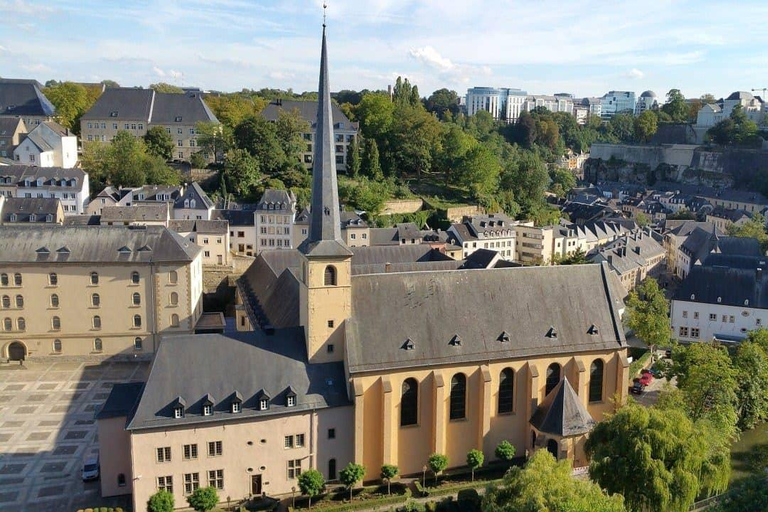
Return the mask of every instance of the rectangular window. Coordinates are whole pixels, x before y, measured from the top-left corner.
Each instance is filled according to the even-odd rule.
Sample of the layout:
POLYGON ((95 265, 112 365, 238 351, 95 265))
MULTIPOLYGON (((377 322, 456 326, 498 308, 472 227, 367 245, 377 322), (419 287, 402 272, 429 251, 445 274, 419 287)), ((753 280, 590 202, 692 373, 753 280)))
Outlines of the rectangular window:
POLYGON ((172 494, 173 492, 173 483, 172 476, 162 476, 157 478, 157 489, 166 491, 172 494))
POLYGON ((287 463, 287 479, 296 479, 301 473, 301 459, 294 460, 289 460, 287 463))
POLYGON ((679 335, 682 337, 688 337, 688 331, 689 333, 688 327, 680 327, 679 330, 679 335))
POLYGON ((171 447, 161 447, 157 449, 157 462, 161 463, 166 462, 171 462, 171 447))
POLYGON ((722 315, 722 323, 726 323, 728 318, 728 316, 726 315, 722 315))
POLYGON ((295 446, 296 448, 300 448, 304 447, 305 443, 305 434, 297 434, 295 437, 295 446))
POLYGON ((717 319, 717 315, 715 314, 709 314, 709 320, 712 321, 716 321, 717 319))
POLYGON ((729 323, 734 323, 735 321, 735 317, 731 315, 730 317, 729 315, 729 323))
POLYGON ((334 326, 334 320, 328 320, 328 323, 327 321, 328 328, 333 328, 334 326))
POLYGON ((184 475, 184 491, 186 495, 190 495, 199 488, 199 473, 188 473, 184 475))
POLYGON ((208 470, 209 482, 209 486, 220 490, 224 488, 223 470, 219 469, 219 470, 208 470))
POLYGON ((699 319, 699 312, 694 312, 694 319, 699 319))
POLYGON ((762 324, 762 320, 759 318, 756 319, 756 324, 757 326, 761 326, 762 324))
POLYGON ((294 447, 294 436, 290 435, 291 436, 285 436, 284 441, 284 448, 289 449, 294 447))
POLYGON ((183 456, 185 460, 197 459, 198 455, 198 448, 197 444, 187 444, 183 446, 183 456))
POLYGON ((335 428, 329 428, 327 434, 328 439, 335 439, 336 437, 336 433, 335 428))
POLYGON ((700 333, 699 328, 691 328, 691 337, 694 338, 699 338, 700 333))
POLYGON ((688 318, 688 311, 686 311, 684 310, 682 314, 683 319, 684 318, 688 318))
POLYGON ((208 442, 208 454, 210 457, 217 456, 221 456, 223 452, 222 447, 222 441, 208 442))

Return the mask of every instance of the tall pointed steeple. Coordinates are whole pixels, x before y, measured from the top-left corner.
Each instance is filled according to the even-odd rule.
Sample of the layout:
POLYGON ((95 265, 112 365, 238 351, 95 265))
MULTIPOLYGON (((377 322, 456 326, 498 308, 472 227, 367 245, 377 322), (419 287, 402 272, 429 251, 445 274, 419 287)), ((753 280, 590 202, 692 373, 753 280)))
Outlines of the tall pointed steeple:
POLYGON ((330 255, 349 254, 341 235, 335 153, 334 127, 329 81, 325 22, 323 27, 321 60, 318 93, 318 103, 313 156, 311 215, 308 239, 298 248, 305 254, 330 255))

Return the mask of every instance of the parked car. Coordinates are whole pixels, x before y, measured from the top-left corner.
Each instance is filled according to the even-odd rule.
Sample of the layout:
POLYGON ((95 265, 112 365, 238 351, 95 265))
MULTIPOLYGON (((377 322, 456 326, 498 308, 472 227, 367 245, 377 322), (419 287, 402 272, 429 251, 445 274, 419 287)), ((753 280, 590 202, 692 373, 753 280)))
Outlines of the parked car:
POLYGON ((91 481, 98 480, 100 475, 100 468, 99 459, 98 455, 93 455, 86 458, 82 470, 82 481, 91 481))
POLYGON ((636 378, 633 382, 633 384, 630 390, 631 394, 641 395, 644 391, 644 385, 641 383, 639 378, 636 378))
POLYGON ((642 370, 641 375, 639 381, 644 388, 652 383, 654 378, 650 370, 644 369, 646 370, 642 370))
POLYGON ((668 359, 672 357, 672 350, 670 349, 666 349, 665 352, 665 358, 669 358, 668 359))

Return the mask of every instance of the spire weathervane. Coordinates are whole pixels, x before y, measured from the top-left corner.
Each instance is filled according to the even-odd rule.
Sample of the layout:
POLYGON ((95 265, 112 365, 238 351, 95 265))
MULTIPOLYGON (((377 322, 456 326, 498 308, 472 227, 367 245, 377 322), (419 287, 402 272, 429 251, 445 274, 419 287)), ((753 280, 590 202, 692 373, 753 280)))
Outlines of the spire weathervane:
POLYGON ((324 12, 323 13, 323 26, 325 29, 326 25, 326 19, 327 7, 327 3, 324 2, 323 5, 324 12))

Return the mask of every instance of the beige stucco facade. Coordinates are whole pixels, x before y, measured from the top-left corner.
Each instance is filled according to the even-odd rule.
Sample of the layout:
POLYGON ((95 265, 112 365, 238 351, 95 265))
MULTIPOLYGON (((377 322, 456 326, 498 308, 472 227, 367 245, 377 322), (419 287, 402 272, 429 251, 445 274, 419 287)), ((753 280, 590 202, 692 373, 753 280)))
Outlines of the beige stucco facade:
MULTIPOLYGON (((367 468, 366 479, 375 479, 382 464, 396 464, 403 475, 420 473, 431 452, 448 455, 450 467, 466 465, 466 453, 473 448, 482 450, 487 460, 493 460, 495 447, 504 439, 515 445, 517 455, 524 455, 534 449, 530 419, 537 406, 545 397, 547 367, 554 363, 561 365, 561 375, 568 378, 592 417, 598 421, 614 409, 613 398, 623 401, 626 396, 628 384, 628 367, 625 350, 569 356, 497 361, 484 364, 461 365, 396 371, 379 374, 351 376, 355 403, 355 460, 367 468), (416 425, 400 426, 400 401, 403 382, 410 377, 418 381, 418 421, 416 425), (449 420, 449 411, 451 378, 461 372, 467 377, 466 415, 464 419, 449 420), (498 414, 497 410, 500 373, 505 367, 514 370, 514 412, 498 414), (589 367, 597 358, 604 362, 602 401, 588 403, 589 367)), ((576 450, 569 453, 575 457, 574 466, 584 466, 583 453, 576 450)), ((543 442, 539 435, 537 446, 543 442)))
POLYGON ((97 422, 100 453, 104 455, 100 457, 100 484, 102 497, 108 497, 129 494, 133 491, 133 476, 131 470, 131 454, 130 433, 125 430, 126 416, 120 416, 111 418, 101 419, 97 422))
MULTIPOLYGON (((220 498, 243 499, 255 494, 259 489, 254 480, 261 480, 260 492, 271 496, 290 495, 293 486, 298 490, 297 474, 288 471, 297 467, 302 471, 312 468, 318 469, 326 479, 336 479, 339 471, 353 459, 353 407, 346 406, 286 415, 238 421, 219 422, 208 425, 192 425, 185 428, 150 431, 132 431, 130 435, 130 455, 129 464, 138 469, 133 481, 133 504, 136 511, 145 510, 147 499, 159 489, 158 478, 171 476, 175 503, 181 508, 186 502, 185 475, 197 474, 200 487, 209 486, 209 471, 222 471, 223 484, 219 491, 220 498), (184 445, 197 444, 197 458, 184 459, 184 445), (170 462, 158 462, 157 449, 170 447, 170 462), (209 455, 208 442, 221 442, 221 455, 209 455), (286 448, 285 436, 293 436, 293 448, 286 448), (331 460, 335 460, 336 476, 329 473, 331 460), (297 435, 304 435, 303 446, 297 447, 297 435)), ((121 471, 128 471, 128 466, 123 465, 121 471)), ((124 488, 122 494, 127 494, 131 490, 124 488)))
POLYGON ((0 346, 2 358, 10 358, 10 344, 21 343, 25 348, 25 357, 60 356, 133 356, 153 353, 161 335, 168 333, 191 333, 202 312, 202 257, 200 253, 192 262, 167 263, 163 264, 114 263, 72 264, 48 262, 3 267, 2 274, 8 276, 8 285, 0 287, 0 346), (15 277, 21 275, 21 285, 17 286, 15 277))

